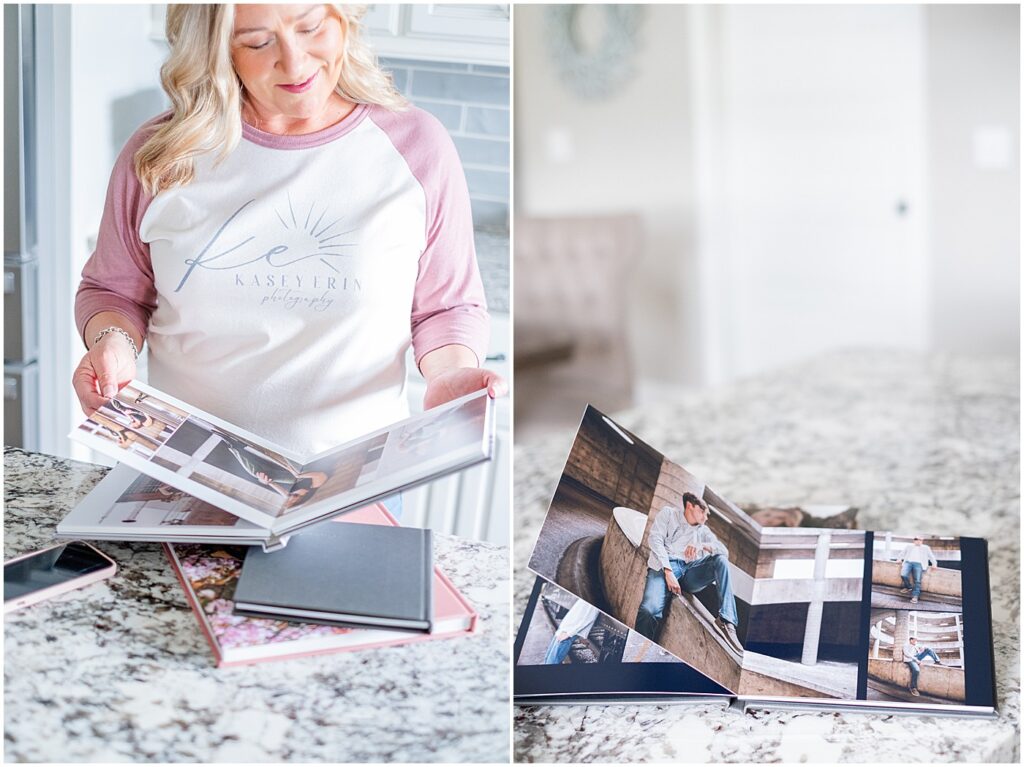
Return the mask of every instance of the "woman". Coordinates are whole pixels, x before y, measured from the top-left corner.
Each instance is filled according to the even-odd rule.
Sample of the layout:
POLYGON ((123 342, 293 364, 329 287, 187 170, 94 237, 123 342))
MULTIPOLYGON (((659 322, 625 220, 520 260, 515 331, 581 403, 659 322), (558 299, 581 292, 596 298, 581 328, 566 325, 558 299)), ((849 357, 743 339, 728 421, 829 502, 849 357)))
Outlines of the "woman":
POLYGON ((171 5, 168 10, 167 35, 172 51, 160 74, 173 110, 149 121, 128 141, 113 170, 95 253, 86 265, 76 301, 76 320, 88 350, 74 374, 75 391, 89 414, 134 376, 137 349, 149 342, 149 382, 166 392, 302 454, 315 453, 407 416, 404 355, 410 343, 426 381, 425 409, 486 386, 493 397, 506 393, 507 385, 497 374, 477 368, 487 344, 488 320, 474 253, 468 192, 452 142, 437 120, 405 103, 360 37, 359 14, 341 6, 243 5, 171 5))

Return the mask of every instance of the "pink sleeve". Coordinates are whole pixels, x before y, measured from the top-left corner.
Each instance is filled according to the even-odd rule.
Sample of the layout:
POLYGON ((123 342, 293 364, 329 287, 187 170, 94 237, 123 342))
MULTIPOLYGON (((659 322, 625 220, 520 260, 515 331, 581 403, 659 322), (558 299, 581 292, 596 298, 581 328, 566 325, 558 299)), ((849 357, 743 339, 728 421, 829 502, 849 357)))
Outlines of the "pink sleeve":
POLYGON ((411 315, 412 340, 416 365, 429 352, 448 344, 460 344, 472 349, 480 364, 484 360, 489 339, 489 320, 483 288, 476 259, 471 207, 465 178, 455 146, 444 127, 430 114, 415 108, 396 113, 377 107, 372 109, 370 117, 388 136, 424 190, 426 202, 426 246, 420 257, 411 315))
POLYGON ((144 124, 129 140, 119 155, 110 178, 95 250, 84 267, 75 302, 76 325, 83 338, 87 323, 97 312, 112 311, 124 315, 145 338, 150 316, 156 307, 157 297, 148 244, 141 241, 139 234, 141 221, 152 199, 144 190, 134 171, 134 155, 150 134, 150 128, 170 113, 166 113, 144 124))

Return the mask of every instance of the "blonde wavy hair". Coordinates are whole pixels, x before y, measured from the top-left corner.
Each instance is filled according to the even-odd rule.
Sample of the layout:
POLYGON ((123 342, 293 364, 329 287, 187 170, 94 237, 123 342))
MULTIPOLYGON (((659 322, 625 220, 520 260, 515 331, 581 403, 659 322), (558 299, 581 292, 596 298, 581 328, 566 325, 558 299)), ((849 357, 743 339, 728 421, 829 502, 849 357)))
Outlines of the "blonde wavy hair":
MULTIPOLYGON (((145 190, 152 195, 173 187, 186 185, 194 179, 194 159, 207 152, 218 151, 216 162, 221 162, 236 148, 241 138, 242 85, 231 63, 230 45, 234 24, 234 4, 170 4, 167 11, 166 35, 171 51, 161 70, 162 86, 173 104, 170 119, 158 125, 134 156, 135 171, 145 190)), ((406 108, 407 102, 394 86, 391 75, 382 70, 373 51, 362 37, 362 18, 367 10, 365 5, 330 4, 342 23, 344 46, 340 78, 334 91, 350 102, 379 105, 396 111, 406 108)))

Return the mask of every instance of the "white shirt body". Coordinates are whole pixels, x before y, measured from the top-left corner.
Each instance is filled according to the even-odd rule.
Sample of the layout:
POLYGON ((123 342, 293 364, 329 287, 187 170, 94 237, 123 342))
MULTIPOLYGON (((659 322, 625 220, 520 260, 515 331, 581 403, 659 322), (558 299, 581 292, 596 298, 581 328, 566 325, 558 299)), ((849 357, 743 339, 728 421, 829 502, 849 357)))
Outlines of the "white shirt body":
POLYGON ((563 633, 569 636, 578 636, 586 638, 600 614, 598 610, 582 600, 577 600, 567 613, 555 633, 563 633))
POLYGON ((920 563, 925 569, 931 564, 937 566, 938 562, 929 546, 924 544, 918 545, 912 543, 907 545, 903 552, 901 557, 903 561, 920 563))

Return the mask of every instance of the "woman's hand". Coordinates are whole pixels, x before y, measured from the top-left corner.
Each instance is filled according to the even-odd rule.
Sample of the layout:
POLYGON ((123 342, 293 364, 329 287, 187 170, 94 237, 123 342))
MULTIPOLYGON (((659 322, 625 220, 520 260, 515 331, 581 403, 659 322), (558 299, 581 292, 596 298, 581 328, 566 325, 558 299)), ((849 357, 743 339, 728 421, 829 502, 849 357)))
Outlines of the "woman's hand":
POLYGON ((134 378, 136 374, 136 366, 133 352, 129 343, 120 333, 108 333, 86 353, 73 373, 73 386, 85 414, 89 417, 102 405, 119 391, 120 387, 134 378))
POLYGON ((490 397, 495 398, 507 395, 508 385, 505 379, 497 373, 477 367, 477 358, 474 352, 467 347, 457 344, 451 344, 434 350, 424 355, 420 361, 420 370, 427 382, 427 388, 424 397, 423 406, 425 410, 444 404, 464 395, 486 388, 490 397))
POLYGON ((491 399, 508 394, 508 385, 504 378, 495 372, 473 367, 475 368, 451 368, 440 372, 429 379, 423 403, 425 410, 444 404, 464 395, 486 388, 491 399))

